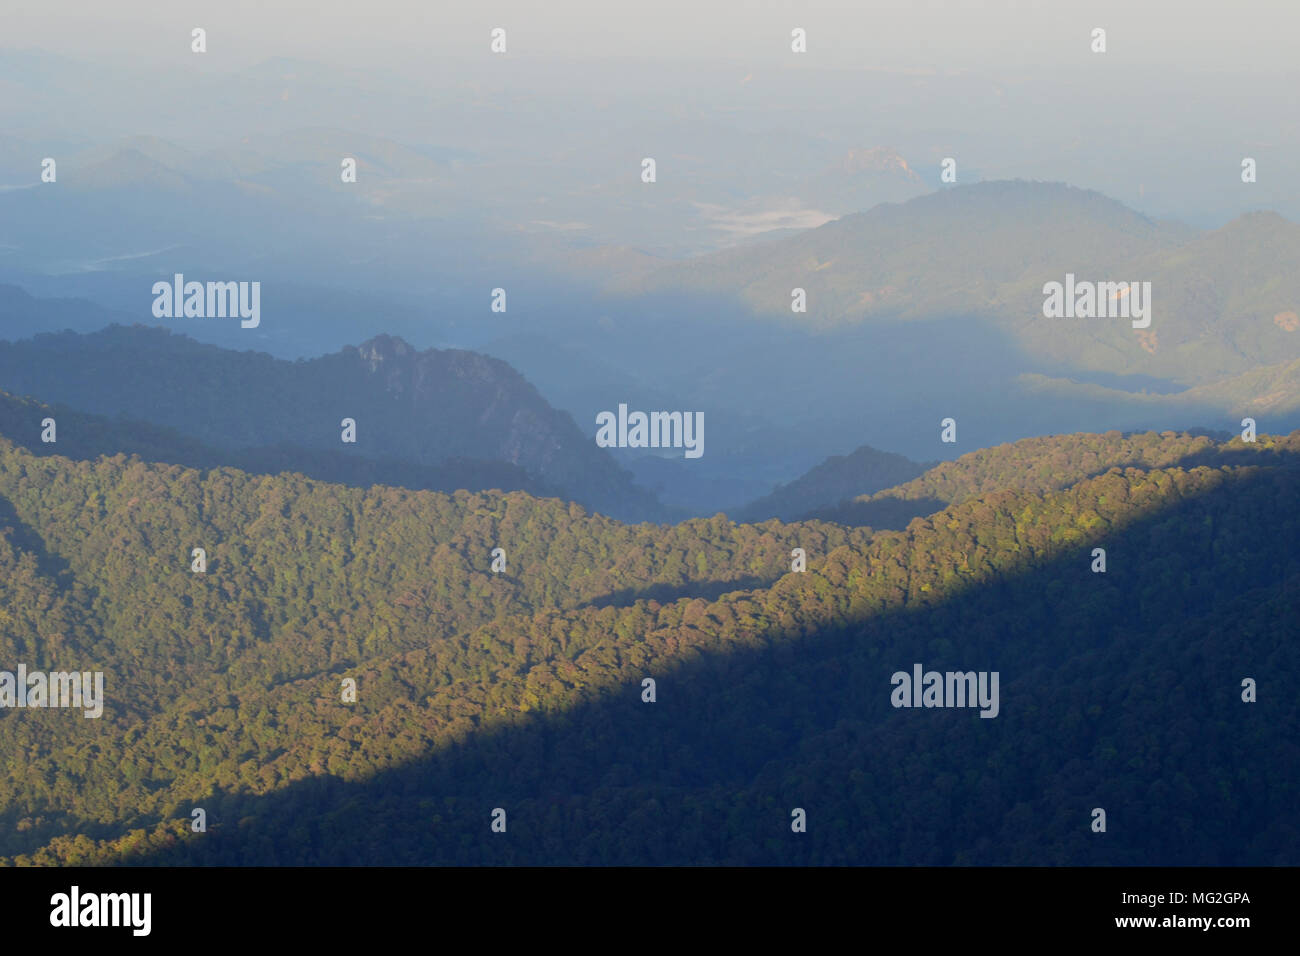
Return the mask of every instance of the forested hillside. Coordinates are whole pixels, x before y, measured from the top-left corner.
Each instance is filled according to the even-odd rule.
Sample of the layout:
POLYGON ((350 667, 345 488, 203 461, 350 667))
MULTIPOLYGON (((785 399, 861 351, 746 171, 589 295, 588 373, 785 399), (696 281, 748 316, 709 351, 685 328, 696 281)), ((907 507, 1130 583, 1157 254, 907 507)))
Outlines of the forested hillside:
POLYGON ((35 454, 87 459, 116 454, 137 455, 145 459, 205 469, 226 466, 253 473, 297 472, 317 479, 353 485, 385 483, 416 490, 522 490, 538 496, 559 496, 558 492, 519 467, 505 462, 450 458, 428 466, 390 458, 361 457, 340 451, 311 449, 288 443, 254 448, 216 449, 167 427, 120 417, 112 419, 0 391, 0 434, 35 454), (42 440, 47 419, 54 421, 53 441, 42 440))
POLYGON ((1030 438, 968 453, 955 460, 938 464, 912 480, 878 492, 849 498, 832 507, 811 509, 803 514, 841 523, 886 528, 903 528, 912 519, 981 494, 1006 489, 1042 492, 1061 489, 1114 467, 1159 468, 1177 464, 1185 467, 1259 461, 1261 454, 1270 460, 1281 453, 1273 444, 1230 442, 1203 432, 1124 433, 1113 431, 1102 434, 1079 434, 1030 438))
MULTIPOLYGON (((251 453, 253 467, 294 468, 344 482, 363 475, 373 482, 396 485, 419 479, 420 469, 454 462, 483 461, 528 473, 534 490, 551 489, 585 506, 629 520, 661 520, 668 512, 563 412, 556 410, 508 364, 481 354, 459 350, 416 350, 401 340, 386 335, 320 358, 288 362, 261 353, 223 349, 157 328, 114 326, 91 334, 47 334, 15 342, 0 341, 0 377, 7 391, 109 417, 120 416, 169 428, 223 452, 251 453), (342 419, 355 422, 355 443, 342 442, 342 419), (342 455, 365 461, 347 467, 336 464, 342 455)), ((491 488, 499 468, 469 486, 491 488)))
POLYGON ((822 522, 737 525, 720 518, 634 527, 528 494, 441 494, 158 464, 118 455, 80 462, 0 443, 0 655, 30 668, 104 670, 107 704, 100 720, 64 711, 1 711, 0 851, 10 862, 271 863, 1277 863, 1300 863, 1298 731, 1296 621, 1300 612, 1300 433, 1247 445, 1200 436, 1111 434, 1033 439, 947 463, 895 491, 893 501, 930 511, 898 530, 874 531, 822 522), (996 720, 967 709, 894 709, 889 676, 918 662, 928 669, 1000 672, 1002 697, 996 720), (206 548, 207 572, 190 571, 191 548, 206 548), (206 809, 208 832, 190 832, 192 808, 206 809), (1259 682, 1258 704, 1240 699, 1244 677, 1259 682), (1093 808, 1107 809, 1108 832, 1090 831, 1093 808), (807 833, 791 832, 791 809, 807 810, 807 833), (490 830, 494 807, 508 812, 508 832, 490 830), (1093 547, 1107 549, 1106 573, 1093 573, 1093 547), (791 571, 792 549, 806 550, 807 572, 791 571), (343 679, 356 680, 356 702, 342 701, 343 679), (505 570, 492 572, 492 549, 504 549, 505 570), (656 680, 655 702, 643 700, 645 678, 656 680))

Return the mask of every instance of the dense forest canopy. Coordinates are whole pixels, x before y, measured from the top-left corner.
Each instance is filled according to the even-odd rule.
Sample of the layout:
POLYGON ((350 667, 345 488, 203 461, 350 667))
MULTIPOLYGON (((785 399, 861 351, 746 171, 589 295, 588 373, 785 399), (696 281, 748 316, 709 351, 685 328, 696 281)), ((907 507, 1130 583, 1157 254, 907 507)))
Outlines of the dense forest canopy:
POLYGON ((1300 837, 1291 821, 1298 791, 1295 624, 1300 601, 1298 433, 1246 443, 1193 435, 1108 433, 1032 439, 974 453, 872 497, 924 510, 893 531, 815 521, 738 525, 721 516, 673 525, 628 525, 525 492, 441 493, 151 462, 122 454, 77 460, 0 443, 0 668, 103 670, 107 704, 99 720, 54 710, 0 710, 0 851, 9 862, 280 863, 1297 863, 1300 837), (890 707, 890 675, 918 663, 940 670, 1001 672, 1001 714, 890 707), (1088 828, 1094 807, 1110 814, 1106 834, 1088 828), (1241 701, 1245 677, 1259 681, 1259 703, 1241 701), (489 829, 495 807, 510 815, 506 835, 489 829), (790 832, 794 807, 807 810, 807 833, 790 832), (193 808, 205 809, 207 832, 191 830, 193 808), (191 571, 193 548, 205 549, 206 571, 191 571), (1092 571, 1095 547, 1106 549, 1106 573, 1092 571), (793 550, 806 552, 807 571, 794 570, 793 550))

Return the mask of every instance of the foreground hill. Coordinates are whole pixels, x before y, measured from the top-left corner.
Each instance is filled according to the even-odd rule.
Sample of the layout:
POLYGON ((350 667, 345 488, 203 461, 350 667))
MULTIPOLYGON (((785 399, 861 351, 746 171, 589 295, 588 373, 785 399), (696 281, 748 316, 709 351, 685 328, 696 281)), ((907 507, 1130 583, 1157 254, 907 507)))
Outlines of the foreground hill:
POLYGON ((119 457, 79 463, 0 443, 0 600, 4 659, 44 668, 104 669, 108 704, 98 721, 56 711, 0 711, 2 849, 11 862, 280 863, 914 863, 1281 864, 1300 863, 1300 836, 1291 811, 1300 793, 1300 709, 1286 689, 1300 677, 1292 625, 1300 608, 1300 433, 1247 445, 1193 436, 1070 435, 992 451, 915 489, 953 500, 898 531, 872 532, 823 523, 735 525, 719 517, 675 526, 630 526, 519 493, 443 495, 155 465, 119 457), (1000 673, 1000 713, 890 706, 892 673, 924 668, 1000 673), (202 543, 211 555, 206 574, 188 571, 189 549, 202 543), (791 548, 807 550, 808 572, 790 572, 791 548), (1259 681, 1259 703, 1241 701, 1244 677, 1259 681), (189 831, 192 808, 207 810, 207 833, 189 831), (491 548, 507 550, 506 572, 490 572, 491 548), (1093 547, 1107 549, 1107 573, 1091 572, 1093 547), (807 833, 791 832, 791 808, 807 811, 807 833), (489 829, 494 807, 509 814, 506 834, 489 829), (1090 830, 1094 807, 1108 812, 1106 833, 1090 830), (341 701, 342 679, 356 680, 356 702, 341 701), (656 702, 643 702, 645 678, 656 680, 656 702))
POLYGON ((914 479, 891 488, 846 499, 831 507, 811 509, 803 515, 850 525, 869 525, 879 528, 902 528, 915 519, 972 498, 1001 490, 1041 492, 1056 491, 1116 468, 1155 468, 1229 465, 1244 462, 1272 461, 1281 452, 1269 441, 1249 445, 1201 432, 1124 433, 1113 431, 1100 434, 1082 434, 1034 437, 971 452, 955 460, 936 464, 914 479))
POLYGON ((551 408, 533 387, 503 361, 459 350, 415 350, 401 340, 382 335, 358 347, 310 360, 282 361, 261 353, 228 351, 159 329, 116 326, 90 335, 52 334, 15 342, 0 342, 0 381, 6 389, 106 416, 122 416, 167 427, 215 448, 248 451, 295 467, 293 449, 366 459, 373 480, 401 485, 405 468, 443 465, 452 460, 499 462, 525 471, 541 487, 552 488, 586 506, 632 520, 664 518, 662 506, 564 413, 551 408), (340 422, 346 417, 356 421, 356 444, 342 443, 340 422))

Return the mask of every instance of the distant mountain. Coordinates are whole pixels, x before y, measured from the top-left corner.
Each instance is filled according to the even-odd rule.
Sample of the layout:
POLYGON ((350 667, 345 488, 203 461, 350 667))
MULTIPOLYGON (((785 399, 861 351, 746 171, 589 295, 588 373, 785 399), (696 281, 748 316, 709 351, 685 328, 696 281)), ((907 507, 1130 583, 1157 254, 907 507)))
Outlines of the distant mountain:
MULTIPOLYGON (((538 392, 505 362, 462 350, 418 350, 388 335, 316 359, 287 362, 260 353, 223 350, 161 329, 115 326, 97 333, 44 335, 18 342, 0 342, 0 387, 103 415, 120 416, 165 426, 215 448, 237 450, 292 462, 296 455, 267 451, 268 445, 429 467, 463 459, 506 463, 534 477, 538 487, 551 488, 589 508, 635 520, 661 518, 661 505, 565 414, 550 407, 538 392), (341 421, 347 417, 356 421, 356 445, 341 442, 341 421)), ((373 463, 365 473, 385 481, 373 463)))
MULTIPOLYGON (((1248 414, 1275 416, 1279 421, 1293 421, 1300 412, 1300 358, 1286 362, 1258 367, 1234 377, 1189 389, 1175 398, 1188 402, 1212 403, 1248 414)), ((1282 430, 1274 424, 1271 430, 1282 430)))
MULTIPOLYGON (((979 365, 991 368, 990 351, 1001 352, 1003 369, 1058 377, 1083 376, 1109 387, 1124 378, 1123 389, 1158 382, 1167 390, 1210 385, 1270 365, 1300 360, 1300 293, 1300 226, 1272 213, 1252 213, 1205 234, 1175 223, 1154 221, 1101 194, 1059 184, 1003 181, 961 186, 844 217, 798 235, 666 265, 641 277, 627 277, 611 285, 625 296, 692 296, 747 313, 751 320, 768 320, 815 333, 847 334, 858 328, 893 335, 910 328, 914 347, 942 357, 946 348, 980 347, 979 365), (1068 274, 1080 282, 1150 283, 1150 327, 1136 330, 1128 318, 1045 318, 1043 285, 1065 281, 1068 274), (937 330, 938 322, 959 322, 974 341, 958 345, 951 329, 937 330), (791 312, 791 294, 796 287, 806 291, 807 313, 791 312)), ((1278 397, 1262 390, 1247 394, 1245 379, 1233 386, 1234 400, 1280 407, 1278 397)), ((1222 409, 1223 391, 1188 396, 1187 400, 1222 409)), ((1290 392, 1280 403, 1300 402, 1300 396, 1290 392)), ((800 369, 792 377, 805 380, 813 371, 800 369)), ((854 354, 858 362, 870 362, 870 354, 854 354)))
POLYGON ((186 192, 195 188, 189 178, 136 148, 123 148, 101 159, 96 159, 69 175, 70 170, 65 170, 64 181, 73 191, 112 190, 131 188, 139 188, 169 192, 186 192))
POLYGON ((1028 374, 1020 377, 1020 383, 1030 395, 1071 400, 1079 404, 1090 403, 1100 407, 1129 407, 1135 411, 1162 411, 1187 417, 1197 415, 1206 420, 1217 417, 1227 422, 1235 415, 1261 416, 1261 424, 1276 432, 1300 423, 1300 358, 1274 364, 1262 365, 1232 376, 1172 393, 1136 392, 1047 376, 1028 374))
POLYGON ((16 340, 44 333, 65 330, 79 332, 99 331, 109 325, 122 322, 127 318, 125 314, 108 309, 83 298, 35 298, 18 286, 0 283, 0 339, 16 340))
POLYGON ((930 466, 919 464, 903 456, 878 450, 864 445, 847 455, 830 457, 794 481, 777 487, 773 492, 736 510, 734 517, 736 521, 755 522, 775 518, 791 521, 858 495, 865 495, 906 482, 918 476, 930 466))
MULTIPOLYGON (((1300 272, 1295 267, 1300 260, 1300 225, 1268 211, 1244 215, 1219 229, 1196 237, 1175 251, 1136 262, 1122 277, 1152 281, 1154 318, 1148 335, 1136 336, 1145 355, 1126 353, 1126 365, 1111 364, 1119 373, 1137 371, 1190 385, 1205 385, 1230 375, 1240 375, 1261 366, 1300 359, 1300 272)), ((1099 355, 1088 357, 1092 367, 1104 367, 1108 360, 1099 355)))
POLYGON ((835 163, 820 171, 802 184, 797 190, 799 197, 812 206, 840 215, 856 213, 885 202, 902 202, 929 191, 930 186, 902 155, 888 147, 851 149, 835 163))
POLYGON ((80 461, 122 455, 205 470, 230 466, 252 474, 296 473, 320 480, 354 486, 387 485, 449 493, 458 490, 524 491, 542 498, 561 494, 515 465, 494 461, 452 459, 429 466, 390 458, 364 458, 338 451, 308 449, 289 444, 242 449, 216 449, 168 427, 124 418, 106 418, 0 391, 0 437, 38 456, 56 455, 80 461), (46 419, 54 419, 54 442, 42 441, 46 419))
POLYGON ((900 204, 889 203, 841 218, 798 235, 668 265, 622 287, 627 292, 688 291, 736 296, 758 315, 786 318, 807 326, 836 327, 878 317, 919 318, 985 311, 1008 299, 1011 290, 1063 277, 1066 271, 1120 278, 1134 259, 1161 250, 1174 250, 1196 234, 1177 224, 1155 222, 1102 194, 1058 184, 1002 181, 975 184, 927 194, 900 204), (807 314, 791 315, 791 288, 806 288, 809 302, 807 314))

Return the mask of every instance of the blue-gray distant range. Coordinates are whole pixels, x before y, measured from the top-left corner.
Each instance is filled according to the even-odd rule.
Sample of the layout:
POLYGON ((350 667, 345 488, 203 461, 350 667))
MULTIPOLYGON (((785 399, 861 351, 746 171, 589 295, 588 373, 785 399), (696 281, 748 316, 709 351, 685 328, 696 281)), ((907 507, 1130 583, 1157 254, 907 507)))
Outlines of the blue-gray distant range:
MULTIPOLYGON (((1300 276, 1289 265, 1300 258, 1300 226, 1274 213, 1248 213, 1213 231, 1150 219, 1097 193, 1057 184, 1009 181, 956 187, 836 219, 814 229, 680 261, 643 261, 619 270, 620 255, 594 256, 584 282, 510 285, 508 312, 489 312, 489 286, 479 286, 476 306, 419 310, 377 297, 330 295, 262 273, 261 325, 256 330, 218 319, 152 317, 153 283, 190 267, 176 252, 162 254, 148 275, 116 267, 87 291, 116 304, 115 309, 7 288, 0 292, 0 320, 10 341, 58 328, 87 331, 115 323, 146 323, 227 348, 299 356, 361 343, 371 333, 396 334, 416 348, 453 345, 497 356, 521 372, 594 448, 598 414, 623 402, 646 411, 690 408, 709 420, 708 454, 694 460, 632 448, 608 450, 661 505, 627 512, 646 517, 735 511, 827 459, 866 445, 926 462, 1027 435, 1082 430, 1196 427, 1233 430, 1246 415, 1273 433, 1300 423, 1300 276), (1136 329, 1124 318, 1048 318, 1043 287, 1071 275, 1149 283, 1150 327, 1136 329), (939 442, 939 422, 949 416, 958 421, 958 443, 939 442), (807 312, 791 312, 791 289, 805 290, 807 312)), ((54 371, 32 393, 45 400, 66 400, 54 371)), ((45 293, 77 284, 52 276, 35 287, 45 293)), ((156 368, 147 348, 142 337, 140 363, 156 368)), ((399 442, 375 454, 407 455, 399 442)), ((222 276, 253 275, 232 264, 222 276)), ((156 416, 147 402, 134 411, 156 416)))

